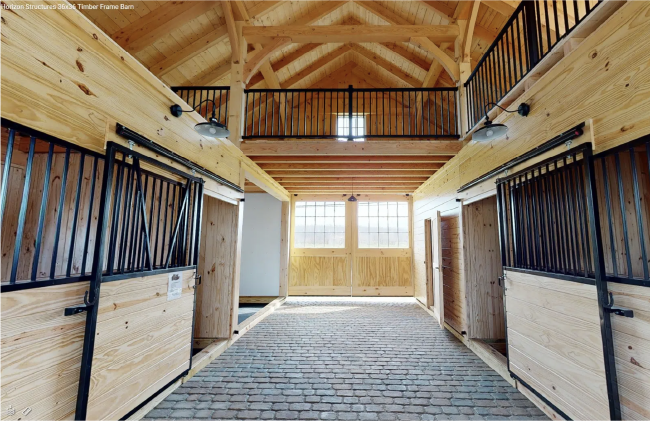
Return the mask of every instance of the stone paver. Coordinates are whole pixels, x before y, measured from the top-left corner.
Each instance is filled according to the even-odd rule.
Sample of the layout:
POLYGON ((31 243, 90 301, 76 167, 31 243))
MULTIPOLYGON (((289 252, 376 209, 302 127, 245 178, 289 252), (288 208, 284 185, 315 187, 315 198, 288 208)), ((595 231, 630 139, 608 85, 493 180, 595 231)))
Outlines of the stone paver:
POLYGON ((223 354, 169 396, 146 416, 150 419, 193 419, 206 418, 230 420, 402 420, 547 419, 544 414, 452 335, 440 328, 434 319, 411 300, 304 299, 291 299, 247 333, 223 354))

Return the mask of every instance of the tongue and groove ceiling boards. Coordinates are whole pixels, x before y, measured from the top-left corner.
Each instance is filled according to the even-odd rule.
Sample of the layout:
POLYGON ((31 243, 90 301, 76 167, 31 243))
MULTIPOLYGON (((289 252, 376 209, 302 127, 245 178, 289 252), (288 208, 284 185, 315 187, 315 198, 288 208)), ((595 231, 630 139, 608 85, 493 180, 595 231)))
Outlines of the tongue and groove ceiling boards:
MULTIPOLYGON (((229 38, 229 23, 245 21, 244 33, 250 46, 246 61, 254 68, 247 84, 247 89, 269 89, 348 88, 408 88, 457 86, 449 71, 465 52, 473 68, 517 6, 517 1, 480 2, 478 8, 473 1, 229 1, 125 1, 135 7, 129 10, 80 9, 84 14, 168 86, 226 86, 230 85, 231 49, 229 38), (300 27, 309 26, 328 26, 333 34, 359 31, 360 26, 397 25, 395 38, 365 36, 335 37, 335 42, 322 43, 320 39, 311 39, 300 27), (455 35, 426 33, 427 37, 408 36, 402 40, 402 34, 432 27, 457 29, 472 25, 472 41, 455 48, 455 35), (284 27, 286 40, 275 38, 272 44, 264 36, 264 26, 284 27), (265 54, 256 56, 263 49, 265 54)), ((367 140, 363 142, 340 142, 336 140, 244 140, 242 150, 291 192, 348 192, 354 182, 356 192, 412 192, 460 150, 461 142, 454 139, 367 140)), ((71 1, 76 4, 99 4, 103 2, 71 1)), ((254 185, 247 185, 247 191, 258 191, 254 185)))

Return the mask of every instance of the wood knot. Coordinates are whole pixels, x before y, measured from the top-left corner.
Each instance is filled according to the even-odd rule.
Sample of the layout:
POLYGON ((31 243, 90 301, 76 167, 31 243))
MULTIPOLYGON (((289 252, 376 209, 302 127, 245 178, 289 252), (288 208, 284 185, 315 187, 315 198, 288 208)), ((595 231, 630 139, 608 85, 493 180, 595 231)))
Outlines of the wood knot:
POLYGON ((598 53, 595 51, 594 50, 591 54, 591 58, 593 59, 597 57, 598 53))
POLYGON ((95 96, 93 92, 85 85, 81 83, 77 84, 77 85, 86 95, 91 96, 95 96))
POLYGON ((84 67, 82 63, 78 60, 76 60, 76 64, 78 68, 81 72, 84 72, 84 67))

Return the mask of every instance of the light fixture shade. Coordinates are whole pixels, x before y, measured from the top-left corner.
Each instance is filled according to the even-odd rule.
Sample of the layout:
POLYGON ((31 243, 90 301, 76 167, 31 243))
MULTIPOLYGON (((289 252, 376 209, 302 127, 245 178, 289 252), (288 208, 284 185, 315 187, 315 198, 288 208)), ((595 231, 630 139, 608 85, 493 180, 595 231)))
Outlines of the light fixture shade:
POLYGON ((485 125, 483 127, 472 134, 472 141, 484 142, 496 139, 502 137, 507 134, 508 128, 506 125, 500 124, 494 124, 490 121, 486 121, 485 125))
POLYGON ((204 136, 216 138, 219 137, 227 137, 230 135, 230 131, 224 125, 220 123, 213 117, 208 122, 196 124, 194 128, 198 133, 204 136))
POLYGON ((355 202, 357 201, 356 197, 352 194, 351 195, 347 200, 350 202, 355 202))

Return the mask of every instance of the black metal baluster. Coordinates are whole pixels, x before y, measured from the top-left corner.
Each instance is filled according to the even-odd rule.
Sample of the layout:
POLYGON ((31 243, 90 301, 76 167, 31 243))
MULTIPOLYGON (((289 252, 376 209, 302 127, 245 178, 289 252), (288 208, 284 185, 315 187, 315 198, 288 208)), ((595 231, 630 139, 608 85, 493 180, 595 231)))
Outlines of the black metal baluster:
POLYGON ((641 253, 643 268, 643 275, 645 280, 649 280, 649 270, 644 235, 643 217, 641 207, 641 201, 639 184, 638 179, 637 166, 634 148, 630 148, 631 169, 633 177, 633 186, 635 205, 637 220, 641 253))
POLYGON ((85 161, 85 154, 81 152, 79 163, 79 170, 77 183, 75 195, 75 202, 71 232, 70 243, 68 254, 68 259, 66 271, 66 277, 71 277, 71 271, 75 245, 76 241, 76 234, 80 201, 83 178, 83 173, 85 161))
POLYGON ((272 110, 271 133, 272 138, 274 135, 275 115, 275 92, 272 91, 272 99, 271 106, 272 110))
POLYGON ((55 278, 57 257, 59 245, 61 227, 64 204, 65 204, 65 193, 67 182, 67 174, 69 166, 70 149, 66 148, 64 160, 64 165, 61 180, 61 185, 59 201, 57 212, 57 223, 56 227, 50 271, 50 277, 51 279, 55 278))
POLYGON ((15 243, 12 264, 10 279, 10 284, 15 284, 17 275, 19 259, 21 252, 22 241, 29 197, 29 191, 31 180, 31 175, 33 164, 34 152, 36 139, 32 136, 30 139, 29 149, 25 171, 25 179, 18 218, 15 243))
POLYGON ((7 147, 5 153, 5 161, 3 171, 2 186, 0 196, 0 225, 3 220, 6 203, 7 192, 7 188, 10 175, 11 162, 15 137, 15 130, 11 129, 9 131, 8 142, 7 147))
MULTIPOLYGON (((516 31, 518 40, 518 45, 517 49, 518 53, 521 77, 524 77, 525 74, 523 65, 522 50, 523 46, 520 34, 522 30, 523 32, 524 24, 520 22, 524 19, 524 11, 520 11, 516 19, 517 25, 516 31)), ((525 56, 526 58, 526 53, 525 56)))
POLYGON ((42 236, 43 232, 45 215, 47 208, 50 180, 51 169, 54 149, 54 144, 50 142, 49 147, 45 173, 43 183, 43 189, 40 208, 37 234, 35 240, 34 255, 32 263, 31 282, 36 280, 39 262, 42 236))
POLYGON ((613 231, 613 224, 609 221, 613 221, 611 196, 610 194, 609 179, 607 167, 606 157, 601 158, 602 164, 602 170, 604 181, 605 202, 607 212, 608 222, 609 235, 611 254, 613 269, 614 276, 617 278, 618 274, 616 252, 616 244, 613 231))
POLYGON ((125 168, 122 161, 118 161, 117 166, 118 168, 116 177, 117 179, 117 186, 115 190, 113 203, 112 220, 109 225, 110 231, 109 245, 107 263, 107 271, 108 275, 112 275, 114 270, 115 263, 115 259, 118 225, 120 219, 119 215, 120 211, 123 185, 124 172, 125 168))
MULTIPOLYGON (((155 238, 153 258, 152 258, 154 266, 157 266, 158 258, 157 260, 158 254, 158 245, 160 236, 161 220, 161 208, 162 204, 163 188, 164 182, 161 178, 159 185, 158 207, 156 223, 156 234, 155 238)), ((167 192, 169 192, 169 184, 165 183, 167 186, 167 192)), ((152 224, 153 227, 153 221, 152 224)))
MULTIPOLYGON (((117 270, 123 273, 124 263, 126 257, 127 247, 128 229, 130 221, 128 217, 130 208, 132 205, 133 168, 129 164, 127 174, 127 181, 125 195, 124 205, 120 238, 120 250, 118 258, 118 265, 117 270)), ((126 156, 123 156, 126 166, 126 156)))
POLYGON ((632 278, 632 265, 630 251, 628 232, 628 227, 626 217, 626 212, 624 192, 623 181, 621 173, 620 161, 619 157, 619 153, 615 153, 615 160, 619 191, 619 195, 622 219, 622 227, 624 236, 624 240, 627 262, 628 278, 632 278))
POLYGON ((91 183, 90 192, 89 208, 87 218, 86 233, 84 243, 84 248, 82 257, 82 261, 80 269, 80 274, 83 275, 86 273, 86 266, 88 251, 92 218, 92 212, 94 203, 95 189, 97 174, 97 168, 99 157, 94 157, 92 172, 92 179, 91 183))
MULTIPOLYGON (((165 246, 165 239, 168 238, 167 231, 168 210, 170 206, 169 202, 170 190, 172 190, 172 195, 174 191, 174 187, 168 182, 166 182, 167 188, 166 186, 165 207, 163 222, 163 228, 161 242, 161 258, 160 265, 163 266, 163 262, 166 261, 166 256, 165 251, 168 250, 169 255, 169 250, 165 246)), ((174 199, 172 199, 173 204, 174 199)))
MULTIPOLYGON (((563 15, 565 27, 565 31, 563 35, 567 34, 569 31, 569 24, 567 8, 566 2, 565 0, 561 0, 562 7, 563 11, 563 15)), ((578 18, 578 16, 575 16, 575 18, 578 18)))

